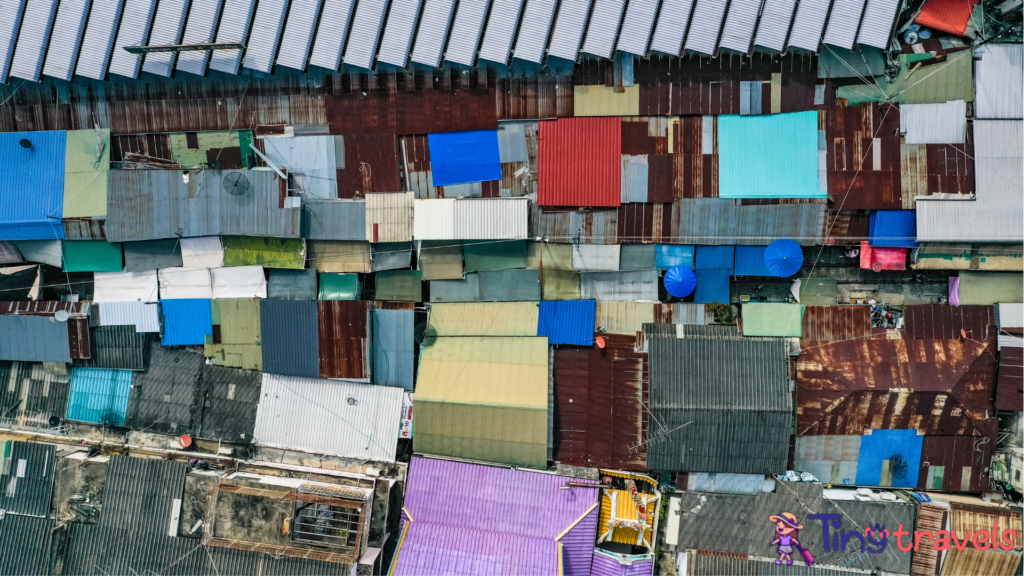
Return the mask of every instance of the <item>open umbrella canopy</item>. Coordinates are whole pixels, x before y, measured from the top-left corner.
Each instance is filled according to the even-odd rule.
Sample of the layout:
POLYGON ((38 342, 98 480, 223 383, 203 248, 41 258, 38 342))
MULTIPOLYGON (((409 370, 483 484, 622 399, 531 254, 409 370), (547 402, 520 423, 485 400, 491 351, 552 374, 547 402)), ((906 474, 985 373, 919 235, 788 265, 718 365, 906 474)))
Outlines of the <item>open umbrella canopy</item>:
POLYGON ((764 260, 766 268, 774 275, 780 277, 789 277, 796 273, 802 265, 803 261, 803 253, 801 248, 797 242, 789 239, 780 239, 769 245, 764 254, 764 260))
POLYGON ((695 274, 689 267, 683 266, 674 266, 669 269, 664 278, 664 285, 667 292, 673 296, 681 298, 688 296, 694 291, 697 281, 695 274))

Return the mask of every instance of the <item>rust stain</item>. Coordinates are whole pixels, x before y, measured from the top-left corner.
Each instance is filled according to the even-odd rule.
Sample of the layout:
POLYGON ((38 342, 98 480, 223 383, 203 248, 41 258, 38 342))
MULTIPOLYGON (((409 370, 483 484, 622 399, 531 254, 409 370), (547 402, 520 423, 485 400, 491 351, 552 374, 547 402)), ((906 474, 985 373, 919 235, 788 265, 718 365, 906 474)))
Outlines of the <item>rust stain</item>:
POLYGON ((366 301, 319 301, 318 308, 320 359, 321 378, 370 378, 370 343, 367 330, 368 314, 374 303, 366 301))

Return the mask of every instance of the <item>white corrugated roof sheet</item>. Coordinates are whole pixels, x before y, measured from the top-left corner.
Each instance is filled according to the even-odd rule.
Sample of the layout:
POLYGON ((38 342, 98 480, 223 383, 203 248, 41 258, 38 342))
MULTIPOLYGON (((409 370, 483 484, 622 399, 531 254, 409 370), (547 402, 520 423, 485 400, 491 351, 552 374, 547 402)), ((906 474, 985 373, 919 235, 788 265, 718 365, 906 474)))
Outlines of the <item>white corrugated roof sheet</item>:
POLYGON ((144 57, 125 51, 124 46, 141 45, 147 42, 150 32, 158 0, 126 0, 124 12, 111 55, 109 73, 136 79, 144 57))
POLYGON ((572 244, 572 266, 574 270, 586 272, 603 271, 618 271, 620 267, 620 245, 572 244))
POLYGON ((106 77, 115 38, 124 5, 124 0, 93 0, 91 9, 76 68, 75 74, 96 80, 102 80, 106 77))
POLYGON ((479 58, 503 64, 507 64, 513 40, 519 23, 523 0, 493 0, 490 15, 480 48, 479 58))
POLYGON ((587 25, 587 20, 593 0, 562 0, 551 34, 551 38, 548 49, 548 55, 573 61, 577 58, 584 31, 587 25))
POLYGON ((209 299, 213 298, 212 282, 210 270, 206 268, 193 268, 173 267, 159 270, 160 300, 179 299, 209 299))
POLYGON ((401 416, 404 388, 373 385, 342 380, 330 380, 277 375, 264 373, 253 435, 261 445, 292 449, 346 457, 394 462, 401 416))
POLYGON ((761 4, 761 0, 732 0, 729 7, 719 44, 721 48, 726 48, 747 54, 752 44, 754 29, 757 22, 758 14, 761 4))
POLYGON ((490 0, 461 0, 458 4, 454 21, 452 27, 444 60, 468 66, 475 65, 477 49, 482 31, 490 0))
MULTIPOLYGON (((249 34, 256 2, 255 0, 225 0, 224 14, 231 17, 222 17, 216 36, 216 42, 244 42, 249 34)), ((212 52, 210 59, 210 69, 230 74, 237 74, 242 60, 242 50, 218 50, 212 52)))
POLYGON ((27 0, 0 0, 0 13, 5 15, 4 19, 0 20, 0 85, 7 82, 11 64, 15 50, 16 42, 27 0))
POLYGON ((276 166, 288 169, 288 174, 293 183, 301 192, 304 200, 331 199, 337 198, 337 173, 338 163, 336 142, 341 141, 341 136, 301 136, 286 138, 268 138, 263 140, 265 155, 276 166))
POLYGON ((94 302, 130 302, 134 301, 153 302, 158 301, 158 275, 156 270, 137 272, 94 272, 94 302))
POLYGON ((625 5, 625 0, 596 0, 581 50, 586 53, 610 59, 613 53, 625 5))
POLYGON ((831 0, 801 0, 797 6, 796 13, 788 42, 788 46, 800 48, 816 52, 820 45, 821 39, 831 0))
MULTIPOLYGON (((215 37, 223 0, 193 0, 181 42, 185 44, 195 44, 213 42, 215 37)), ((192 52, 183 52, 178 56, 176 70, 201 75, 205 74, 209 56, 209 51, 194 51, 192 52)))
POLYGON ((416 199, 413 204, 414 210, 414 239, 419 240, 438 240, 455 239, 455 199, 416 199))
POLYGON ((996 303, 999 329, 1008 328, 1024 328, 1024 304, 1020 303, 996 303))
POLYGON ((212 285, 213 298, 267 298, 267 285, 262 266, 242 266, 240 267, 226 267, 210 269, 212 285))
POLYGON ((617 50, 641 56, 646 55, 647 46, 650 39, 654 21, 658 11, 659 0, 632 0, 628 3, 616 47, 617 50))
POLYGON ((72 79, 77 61, 92 0, 63 0, 58 7, 49 44, 43 69, 43 75, 68 81, 72 79))
POLYGON ((961 99, 940 104, 904 104, 900 106, 900 129, 906 134, 905 139, 906 144, 961 144, 965 142, 966 134, 966 102, 961 99))
POLYGON ((727 0, 697 0, 685 45, 685 49, 708 55, 713 55, 717 47, 716 43, 722 26, 727 0))
POLYGON ((646 270, 642 271, 598 272, 580 272, 581 299, 588 299, 618 301, 658 301, 658 284, 659 276, 657 270, 646 270))
POLYGON ((456 0, 426 0, 423 10, 422 20, 417 33, 414 47, 411 57, 413 62, 433 67, 439 67, 446 39, 447 39, 456 0))
POLYGON ((354 0, 325 0, 324 5, 312 51, 310 57, 309 64, 337 71, 340 65, 343 50, 346 42, 349 23, 351 18, 354 0))
POLYGON ((293 0, 281 40, 281 45, 277 57, 277 64, 299 70, 305 70, 307 64, 318 15, 322 6, 323 0, 293 0))
POLYGON ((917 223, 917 241, 922 242, 956 242, 1021 243, 1024 239, 1024 230, 1021 226, 1021 215, 1024 210, 1024 151, 1022 147, 1024 120, 974 120, 973 125, 976 190, 976 200, 929 200, 919 196, 916 201, 917 223))
POLYGON ((542 63, 557 4, 557 0, 529 0, 525 8, 519 34, 517 38, 514 50, 514 57, 521 60, 537 63, 542 63))
POLYGON ((59 0, 29 0, 26 6, 20 29, 10 72, 11 76, 35 82, 39 80, 59 0))
POLYGON ((224 252, 220 237, 200 237, 198 238, 182 238, 179 242, 183 266, 185 268, 214 268, 223 266, 224 252))
POLYGON ((454 227, 456 239, 465 240, 510 239, 524 239, 528 237, 529 210, 529 200, 525 198, 497 198, 475 199, 464 198, 454 200, 454 227))
POLYGON ((766 0, 762 12, 761 19, 756 31, 755 45, 779 51, 784 50, 787 36, 795 12, 796 0, 766 0))
POLYGON ((408 64, 409 51, 419 15, 422 0, 392 0, 380 45, 378 56, 379 61, 404 68, 408 64))
POLYGON ((660 12, 651 44, 650 50, 678 56, 682 50, 682 46, 693 5, 694 0, 663 0, 662 10, 660 12))
POLYGON ((976 55, 980 57, 980 61, 975 62, 975 76, 976 98, 974 106, 974 114, 976 118, 987 119, 1024 119, 1024 95, 1021 90, 1024 83, 1024 70, 1022 66, 1024 47, 1020 44, 989 44, 976 51, 976 55))
MULTIPOLYGON (((181 41, 184 25, 190 2, 189 0, 160 0, 157 7, 148 43, 152 45, 168 45, 177 44, 181 41)), ((143 71, 162 76, 169 77, 173 70, 176 59, 174 53, 154 53, 145 56, 142 68, 143 71)))
POLYGON ((867 0, 862 22, 857 40, 859 44, 875 47, 883 50, 887 48, 892 38, 892 31, 894 22, 901 0, 867 0))
POLYGON ((373 69, 381 29, 388 6, 388 0, 360 0, 357 5, 347 46, 344 55, 344 63, 350 65, 365 69, 373 69))
POLYGON ((851 50, 857 38, 858 29, 865 6, 865 0, 834 0, 823 40, 823 43, 851 50))
POLYGON ((257 7, 249 40, 242 63, 245 68, 267 73, 272 71, 289 4, 288 0, 261 0, 257 7))
POLYGON ((402 192, 400 193, 376 193, 366 195, 366 238, 371 242, 407 242, 413 239, 413 205, 416 195, 412 192, 402 192))
POLYGON ((98 326, 107 326, 128 325, 135 326, 137 332, 143 333, 160 332, 160 308, 158 302, 149 302, 134 301, 130 302, 99 302, 93 305, 93 313, 98 326))

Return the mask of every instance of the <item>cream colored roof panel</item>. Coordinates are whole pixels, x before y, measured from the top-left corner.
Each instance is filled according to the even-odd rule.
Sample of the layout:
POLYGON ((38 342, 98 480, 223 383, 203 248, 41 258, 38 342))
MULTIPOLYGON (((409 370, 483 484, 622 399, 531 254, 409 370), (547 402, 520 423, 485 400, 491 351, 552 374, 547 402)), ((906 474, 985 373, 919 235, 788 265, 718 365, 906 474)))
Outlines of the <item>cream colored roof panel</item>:
POLYGON ((416 392, 417 399, 456 404, 465 404, 532 407, 546 409, 548 405, 548 342, 546 337, 486 337, 482 338, 440 337, 430 346, 422 348, 416 392))
POLYGON ((539 307, 537 302, 497 302, 495 303, 433 303, 428 323, 437 331, 438 336, 537 336, 539 307))

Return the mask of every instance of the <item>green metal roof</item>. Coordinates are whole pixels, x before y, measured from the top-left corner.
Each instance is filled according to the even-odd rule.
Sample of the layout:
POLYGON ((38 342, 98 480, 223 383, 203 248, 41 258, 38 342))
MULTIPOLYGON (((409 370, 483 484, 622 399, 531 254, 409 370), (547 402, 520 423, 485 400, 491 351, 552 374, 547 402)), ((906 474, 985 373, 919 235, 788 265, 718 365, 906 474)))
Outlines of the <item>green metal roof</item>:
POLYGON ((376 300, 412 301, 417 302, 422 301, 422 282, 421 270, 398 270, 396 271, 384 271, 376 273, 376 300))
POLYGON ((896 94, 894 101, 899 104, 912 104, 943 103, 954 100, 974 101, 973 65, 972 51, 966 50, 949 55, 945 62, 925 67, 914 68, 916 61, 930 58, 931 54, 923 54, 899 55, 900 73, 894 82, 889 83, 879 76, 878 84, 842 86, 837 89, 837 97, 848 99, 848 105, 879 101, 896 94))
POLYGON ((63 212, 63 218, 76 218, 105 217, 107 210, 107 181, 110 163, 110 137, 108 128, 100 131, 101 136, 94 130, 85 130, 67 131, 66 142, 63 212))
POLYGON ((525 240, 513 240, 504 242, 488 241, 464 241, 465 271, 470 272, 482 270, 497 270, 527 268, 527 246, 525 240))
POLYGON ((802 324, 805 306, 800 304, 776 303, 748 303, 742 305, 742 327, 744 336, 797 337, 802 336, 802 324))
POLYGON ((318 300, 358 300, 361 294, 361 285, 357 274, 329 273, 321 273, 319 276, 319 287, 318 300))
POLYGON ((66 240, 62 242, 63 249, 64 271, 69 272, 88 272, 121 271, 123 268, 122 243, 109 243, 105 241, 87 240, 70 241, 66 240))
POLYGON ((1024 275, 1017 273, 983 272, 962 271, 959 275, 960 279, 959 292, 960 305, 989 305, 997 303, 1019 303, 1024 302, 1024 275))
POLYGON ((300 269, 304 268, 305 260, 305 240, 301 239, 278 238, 243 236, 223 236, 222 240, 224 251, 224 266, 242 266, 261 265, 267 268, 277 268, 300 269))

